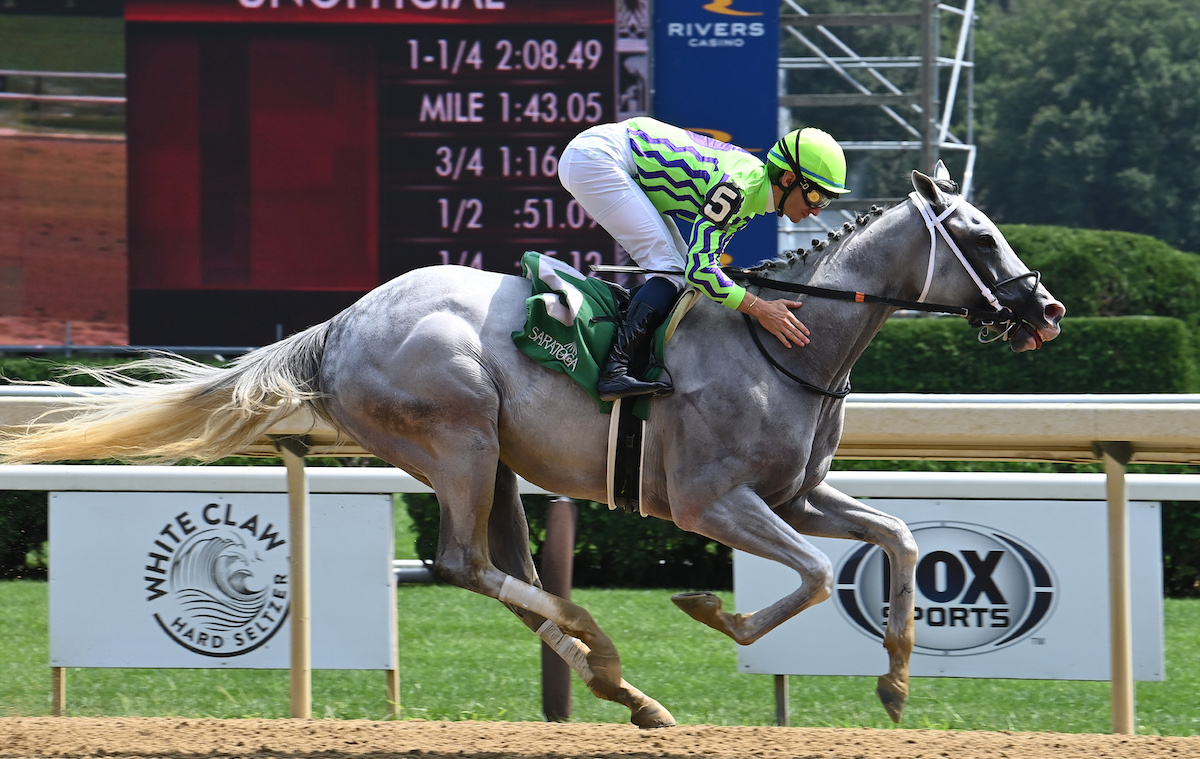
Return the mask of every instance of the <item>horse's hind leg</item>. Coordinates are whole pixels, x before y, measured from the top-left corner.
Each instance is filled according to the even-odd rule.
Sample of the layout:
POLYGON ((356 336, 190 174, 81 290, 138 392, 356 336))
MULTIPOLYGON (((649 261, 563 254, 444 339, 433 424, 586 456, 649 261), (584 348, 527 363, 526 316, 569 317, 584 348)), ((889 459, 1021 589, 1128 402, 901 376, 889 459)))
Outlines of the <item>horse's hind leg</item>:
MULTIPOLYGON (((397 345, 378 340, 361 344, 351 339, 339 347, 335 361, 327 350, 321 385, 329 397, 325 407, 338 426, 370 452, 428 482, 437 496, 441 517, 438 547, 433 569, 442 580, 520 608, 527 623, 542 618, 536 629, 544 638, 554 631, 542 632, 546 620, 552 621, 560 639, 556 646, 597 695, 629 706, 634 723, 646 727, 674 724, 668 712, 621 680, 620 660, 611 641, 584 609, 540 590, 528 555, 527 533, 517 493, 515 474, 500 464, 499 419, 501 402, 495 380, 477 358, 483 351, 476 326, 444 312, 422 317, 397 345), (493 533, 491 518, 496 503, 500 505, 493 533), (498 568, 493 556, 506 567, 498 568)), ((366 324, 367 334, 374 335, 378 325, 366 324)))
MULTIPOLYGON (((497 469, 492 506, 488 522, 488 542, 491 559, 494 565, 503 572, 538 588, 542 587, 529 547, 529 531, 524 507, 519 494, 517 476, 502 462, 497 469)), ((536 616, 519 607, 512 607, 515 614, 525 622, 527 616, 536 616)), ((538 616, 536 625, 543 620, 538 616)), ((537 626, 530 625, 535 631, 537 626)))
POLYGON ((802 509, 786 508, 780 512, 794 528, 805 534, 824 537, 855 539, 880 546, 887 556, 890 566, 889 610, 884 645, 889 654, 889 672, 879 678, 876 692, 894 722, 899 722, 908 696, 909 663, 914 643, 914 592, 918 547, 903 521, 860 502, 824 483, 807 494, 807 502, 802 509))
MULTIPOLYGON (((666 709, 621 678, 616 649, 612 648, 612 660, 606 662, 600 673, 590 664, 592 649, 580 640, 581 635, 564 633, 559 625, 525 605, 501 598, 502 602, 525 624, 564 659, 598 697, 619 703, 630 709, 632 722, 641 727, 663 727, 675 725, 674 719, 666 709)), ((586 611, 543 591, 529 549, 529 536, 525 512, 518 493, 516 475, 502 463, 498 468, 488 528, 490 556, 496 567, 510 577, 562 604, 575 607, 570 616, 595 627, 595 623, 586 611)), ((596 626, 595 630, 607 642, 607 638, 596 626)))

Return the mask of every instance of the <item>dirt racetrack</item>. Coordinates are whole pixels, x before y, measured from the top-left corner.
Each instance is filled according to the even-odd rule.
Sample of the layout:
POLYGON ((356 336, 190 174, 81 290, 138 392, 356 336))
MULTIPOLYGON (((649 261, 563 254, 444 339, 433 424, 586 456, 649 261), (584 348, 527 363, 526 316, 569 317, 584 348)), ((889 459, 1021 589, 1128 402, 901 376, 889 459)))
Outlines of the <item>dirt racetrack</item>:
POLYGON ((572 758, 621 759, 681 758, 730 759, 1088 759, 1197 759, 1200 755, 1200 737, 1119 736, 1084 734, 903 730, 864 730, 758 727, 682 726, 670 729, 645 731, 629 725, 484 722, 285 720, 227 720, 45 717, 0 719, 0 759, 106 757, 159 759, 267 757, 274 759, 333 759, 337 757, 440 759, 572 758))
POLYGON ((71 341, 78 345, 127 344, 126 146, 123 140, 99 138, 82 139, 51 135, 31 135, 0 129, 0 345, 61 345, 66 339, 66 324, 71 323, 71 341))

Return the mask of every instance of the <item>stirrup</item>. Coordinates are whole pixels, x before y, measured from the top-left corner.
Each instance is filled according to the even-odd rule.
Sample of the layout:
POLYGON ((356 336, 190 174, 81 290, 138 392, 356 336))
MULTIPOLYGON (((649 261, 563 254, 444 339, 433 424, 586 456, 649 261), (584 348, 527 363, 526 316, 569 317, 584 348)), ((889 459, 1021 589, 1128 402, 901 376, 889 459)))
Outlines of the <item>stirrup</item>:
POLYGON ((603 383, 607 382, 603 378, 596 388, 602 401, 611 401, 631 397, 648 395, 656 397, 670 395, 673 391, 673 384, 668 380, 641 380, 627 374, 606 380, 612 386, 606 389, 603 383))

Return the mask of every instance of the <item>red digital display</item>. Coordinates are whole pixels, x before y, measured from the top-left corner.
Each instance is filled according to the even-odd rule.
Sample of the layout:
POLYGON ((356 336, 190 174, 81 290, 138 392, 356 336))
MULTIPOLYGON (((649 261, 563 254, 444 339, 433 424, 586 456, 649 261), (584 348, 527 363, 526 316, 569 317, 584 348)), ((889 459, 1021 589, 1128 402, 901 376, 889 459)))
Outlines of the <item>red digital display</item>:
POLYGON ((125 0, 125 17, 128 21, 255 23, 464 24, 527 24, 540 25, 613 24, 615 2, 593 2, 589 0, 248 0, 125 0))
POLYGON ((225 30, 132 25, 127 35, 129 173, 130 285, 133 290, 216 290, 366 291, 378 284, 378 157, 374 54, 358 35, 319 35, 310 27, 297 34, 248 35, 244 27, 225 30))
POLYGON ((563 188, 557 177, 558 159, 569 140, 588 126, 616 119, 616 0, 127 0, 131 340, 165 344, 259 344, 326 318, 384 281, 417 267, 446 262, 514 274, 526 249, 557 255, 579 268, 614 260, 614 244, 563 188))
POLYGON ((420 265, 453 263, 515 274, 524 251, 552 252, 578 267, 612 260, 613 242, 562 187, 557 176, 558 158, 571 137, 589 126, 614 119, 613 26, 581 25, 532 30, 526 27, 417 27, 380 52, 380 266, 384 280, 420 265))

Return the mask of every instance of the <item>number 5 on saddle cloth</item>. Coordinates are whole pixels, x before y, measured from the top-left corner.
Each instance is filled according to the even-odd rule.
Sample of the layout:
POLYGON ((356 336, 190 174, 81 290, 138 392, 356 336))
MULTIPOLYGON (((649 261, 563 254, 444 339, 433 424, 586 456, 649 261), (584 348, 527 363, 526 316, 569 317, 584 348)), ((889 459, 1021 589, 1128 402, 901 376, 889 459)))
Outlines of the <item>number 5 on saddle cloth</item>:
MULTIPOLYGON (((649 414, 650 398, 631 398, 614 402, 602 402, 596 390, 596 384, 629 298, 629 293, 619 286, 594 277, 588 277, 560 260, 534 252, 525 252, 521 261, 523 274, 533 285, 532 295, 526 300, 527 314, 524 329, 511 335, 517 348, 540 364, 569 375, 592 397, 601 413, 611 413, 608 459, 609 507, 639 511, 643 425, 649 414)), ((650 364, 643 377, 654 380, 662 370, 663 347, 679 322, 695 302, 697 291, 686 288, 677 301, 670 315, 656 331, 652 355, 644 358, 650 364)))

